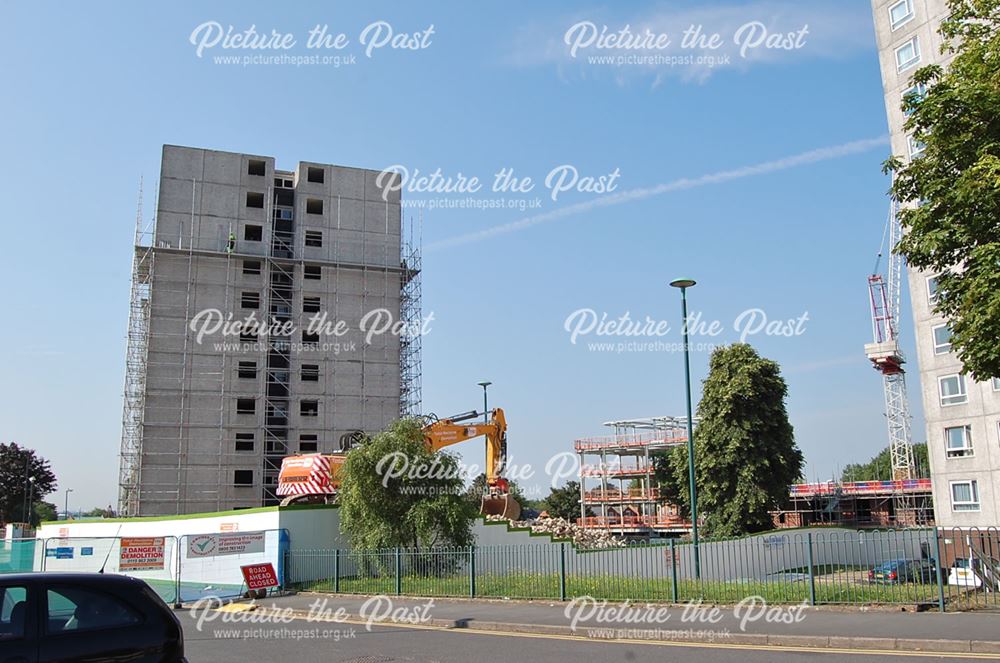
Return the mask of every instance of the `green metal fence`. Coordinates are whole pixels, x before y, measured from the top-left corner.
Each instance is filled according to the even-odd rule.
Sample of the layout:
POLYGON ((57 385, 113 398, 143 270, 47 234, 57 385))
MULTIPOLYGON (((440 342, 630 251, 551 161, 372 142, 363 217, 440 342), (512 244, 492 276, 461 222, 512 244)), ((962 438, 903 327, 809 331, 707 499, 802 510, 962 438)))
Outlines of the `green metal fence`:
POLYGON ((890 604, 922 605, 937 610, 1000 606, 997 596, 1000 568, 997 530, 951 532, 929 530, 811 532, 787 531, 737 540, 701 542, 696 569, 693 545, 680 541, 583 551, 566 541, 532 545, 369 551, 291 549, 289 553, 289 577, 292 588, 341 593, 566 600, 580 595, 616 601, 684 602, 696 600, 733 604, 748 596, 760 596, 772 603, 842 604, 847 605, 890 604))

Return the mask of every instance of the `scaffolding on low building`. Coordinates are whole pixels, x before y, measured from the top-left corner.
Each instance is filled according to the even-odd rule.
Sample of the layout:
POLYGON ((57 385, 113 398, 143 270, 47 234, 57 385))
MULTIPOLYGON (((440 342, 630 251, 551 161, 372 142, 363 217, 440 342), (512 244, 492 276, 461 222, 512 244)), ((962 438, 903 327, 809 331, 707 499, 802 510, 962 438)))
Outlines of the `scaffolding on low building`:
POLYGON ((579 439, 573 443, 580 462, 581 515, 578 524, 590 528, 604 529, 620 535, 643 536, 687 533, 691 524, 680 516, 676 506, 661 502, 654 478, 655 469, 653 461, 655 454, 687 443, 687 418, 663 416, 607 422, 603 425, 613 429, 613 435, 579 439), (588 488, 587 479, 598 480, 598 486, 588 488), (595 456, 597 463, 587 461, 595 456))

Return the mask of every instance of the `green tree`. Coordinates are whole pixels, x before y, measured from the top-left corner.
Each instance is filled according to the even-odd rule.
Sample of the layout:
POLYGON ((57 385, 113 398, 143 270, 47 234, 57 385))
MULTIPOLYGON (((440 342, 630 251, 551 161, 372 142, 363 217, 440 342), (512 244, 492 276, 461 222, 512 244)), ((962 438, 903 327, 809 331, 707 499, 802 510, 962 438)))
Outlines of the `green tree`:
POLYGON ((358 549, 381 549, 399 547, 468 546, 473 542, 472 522, 479 508, 473 509, 463 495, 463 482, 456 457, 446 452, 431 453, 425 446, 420 422, 415 419, 404 419, 396 422, 386 430, 348 453, 341 471, 341 487, 338 499, 340 505, 341 529, 358 549))
MULTIPOLYGON (((740 343, 714 350, 710 360, 710 372, 703 384, 703 395, 696 411, 700 421, 695 431, 695 467, 699 513, 704 519, 703 530, 707 536, 733 536, 771 529, 772 521, 769 513, 787 498, 788 488, 801 474, 803 457, 795 443, 785 406, 787 387, 776 362, 761 357, 750 345, 740 343)), ((685 445, 655 458, 662 499, 680 505, 683 514, 690 514, 688 483, 688 453, 685 445)))
POLYGON ((550 516, 563 518, 572 522, 579 518, 581 513, 580 492, 580 484, 576 481, 568 481, 564 486, 551 489, 550 493, 542 502, 541 506, 550 516))
MULTIPOLYGON (((32 450, 12 442, 8 444, 0 444, 0 522, 23 522, 25 515, 25 505, 29 492, 35 504, 54 491, 57 485, 55 475, 51 470, 50 463, 32 450)), ((28 512, 33 524, 39 522, 33 516, 35 509, 33 505, 28 512)))
POLYGON ((973 378, 983 381, 1000 375, 1000 252, 1000 0, 949 0, 950 15, 939 27, 945 42, 944 51, 955 55, 947 70, 933 64, 915 71, 913 83, 926 88, 924 94, 910 93, 902 103, 909 117, 904 128, 926 147, 922 155, 907 162, 895 156, 886 161, 884 169, 894 174, 892 196, 905 204, 899 215, 905 233, 897 248, 911 266, 939 275, 936 308, 950 322, 952 348, 973 378))
POLYGON ((57 508, 54 504, 48 502, 40 501, 35 503, 34 507, 35 521, 36 523, 56 521, 58 519, 57 508))
MULTIPOLYGON (((842 470, 841 481, 848 482, 883 480, 891 480, 893 477, 891 463, 891 454, 888 446, 866 463, 849 464, 842 470)), ((930 476, 927 444, 913 444, 916 477, 926 477, 930 476)))

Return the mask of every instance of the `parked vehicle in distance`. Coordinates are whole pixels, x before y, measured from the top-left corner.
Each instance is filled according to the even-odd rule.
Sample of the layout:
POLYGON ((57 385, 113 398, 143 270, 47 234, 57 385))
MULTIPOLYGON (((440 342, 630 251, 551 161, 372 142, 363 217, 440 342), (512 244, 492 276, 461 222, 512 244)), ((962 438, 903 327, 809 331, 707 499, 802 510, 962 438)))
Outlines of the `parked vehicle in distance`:
POLYGON ((174 613, 148 585, 139 579, 111 574, 57 573, 0 574, 0 663, 32 663, 54 661, 67 663, 89 661, 128 661, 134 663, 186 663, 181 625, 174 613))
POLYGON ((868 573, 868 582, 882 584, 900 584, 909 582, 926 583, 936 582, 937 565, 935 560, 931 559, 914 560, 910 559, 899 559, 882 563, 872 568, 868 573))
POLYGON ((995 591, 1000 588, 1000 574, 997 567, 979 557, 972 558, 956 558, 949 572, 947 583, 951 585, 976 589, 984 589, 988 591, 995 591))

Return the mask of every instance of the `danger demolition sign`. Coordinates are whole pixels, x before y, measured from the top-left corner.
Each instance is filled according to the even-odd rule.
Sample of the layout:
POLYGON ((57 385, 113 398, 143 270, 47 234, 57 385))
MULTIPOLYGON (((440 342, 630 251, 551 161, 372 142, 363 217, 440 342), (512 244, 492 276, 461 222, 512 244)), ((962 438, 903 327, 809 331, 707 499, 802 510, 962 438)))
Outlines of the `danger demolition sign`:
POLYGON ((272 563, 262 563, 260 564, 245 565, 240 567, 248 589, 253 590, 262 589, 279 586, 274 567, 272 563))
POLYGON ((120 544, 119 571, 158 570, 164 569, 164 537, 123 537, 120 544))

